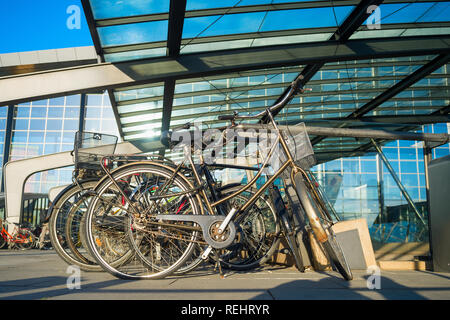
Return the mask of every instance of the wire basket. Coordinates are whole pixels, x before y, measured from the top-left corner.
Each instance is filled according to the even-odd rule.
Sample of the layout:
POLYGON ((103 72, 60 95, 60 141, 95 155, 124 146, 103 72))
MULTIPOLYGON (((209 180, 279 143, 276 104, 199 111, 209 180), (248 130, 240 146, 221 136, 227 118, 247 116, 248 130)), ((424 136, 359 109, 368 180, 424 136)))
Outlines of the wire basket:
MULTIPOLYGON (((304 123, 300 123, 296 125, 290 127, 295 129, 296 132, 294 136, 290 130, 283 131, 286 138, 288 147, 292 156, 293 156, 295 164, 305 170, 309 170, 313 166, 316 164, 316 161, 311 143, 304 123)), ((281 156, 281 161, 286 161, 287 159, 283 152, 281 156)))
POLYGON ((83 132, 79 131, 76 132, 74 146, 73 157, 75 165, 75 170, 83 169, 92 170, 101 170, 100 159, 106 155, 114 154, 118 138, 115 136, 101 133, 89 132, 83 132))
MULTIPOLYGON (((255 144, 256 148, 256 153, 250 152, 250 157, 258 162, 258 165, 262 165, 266 161, 269 166, 264 169, 264 172, 269 175, 273 175, 287 161, 287 157, 282 147, 281 143, 275 144, 277 140, 277 133, 273 130, 261 130, 257 132, 258 139, 255 144), (267 158, 272 149, 272 153, 269 159, 267 158)), ((300 123, 294 126, 290 126, 291 130, 286 130, 282 131, 284 137, 287 143, 287 145, 296 165, 307 171, 316 164, 316 161, 311 143, 304 123, 300 123)), ((290 177, 290 170, 285 170, 281 176, 286 179, 290 177)))

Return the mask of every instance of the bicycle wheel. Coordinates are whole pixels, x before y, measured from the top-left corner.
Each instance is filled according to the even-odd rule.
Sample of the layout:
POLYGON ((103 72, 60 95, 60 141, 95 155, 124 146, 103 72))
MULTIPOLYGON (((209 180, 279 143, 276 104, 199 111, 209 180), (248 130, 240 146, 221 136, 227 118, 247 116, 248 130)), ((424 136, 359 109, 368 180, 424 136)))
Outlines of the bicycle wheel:
POLYGON ((318 241, 322 245, 336 269, 342 275, 344 279, 348 281, 353 279, 352 273, 339 244, 332 229, 333 222, 328 217, 331 215, 323 213, 323 206, 321 207, 316 201, 320 201, 308 183, 305 183, 302 173, 297 173, 294 177, 295 184, 298 195, 305 212, 308 217, 314 234, 318 241))
POLYGON ((173 273, 182 266, 191 256, 200 233, 190 222, 168 223, 162 223, 152 218, 156 214, 199 214, 200 212, 196 198, 189 191, 193 188, 184 176, 178 175, 172 178, 172 171, 160 166, 147 163, 139 163, 122 167, 112 173, 112 177, 131 201, 136 211, 131 208, 115 184, 110 178, 106 178, 95 188, 96 196, 89 205, 85 223, 85 233, 88 249, 97 262, 106 271, 119 278, 126 279, 157 279, 165 277, 173 273), (120 265, 112 265, 110 254, 104 253, 107 245, 120 250, 131 250, 135 253, 127 262, 120 265), (187 192, 181 196, 176 194, 181 192, 187 192), (157 195, 159 199, 151 198, 157 195))
POLYGON ((102 268, 95 263, 83 261, 73 253, 68 244, 65 230, 66 226, 67 218, 71 210, 78 201, 82 198, 86 191, 91 189, 96 185, 97 181, 95 180, 88 180, 80 183, 82 190, 77 184, 73 184, 64 189, 57 197, 52 205, 49 209, 50 220, 49 221, 49 233, 52 246, 61 259, 63 259, 68 265, 77 265, 81 270, 88 271, 102 271, 102 268))
MULTIPOLYGON (((219 256, 221 264, 224 268, 243 271, 259 267, 269 260, 279 245, 280 241, 280 225, 277 213, 270 201, 261 195, 248 210, 239 214, 234 220, 237 230, 237 237, 233 244, 224 250, 219 251, 219 256)), ((257 191, 251 188, 233 198, 234 203, 239 206, 247 202, 250 197, 257 191)), ((223 197, 232 193, 242 187, 235 187, 222 192, 223 197)))
POLYGON ((18 247, 24 250, 27 250, 32 248, 36 243, 36 239, 34 235, 30 230, 26 229, 19 229, 18 233, 15 238, 16 243, 18 247))
POLYGON ((2 249, 5 245, 6 247, 7 242, 5 238, 4 239, 3 234, 0 234, 0 249, 2 249))
POLYGON ((86 193, 85 195, 81 196, 77 202, 73 205, 68 214, 65 225, 65 237, 68 247, 76 258, 81 262, 90 266, 93 265, 98 265, 92 257, 91 257, 86 249, 86 245, 84 245, 82 227, 82 219, 87 210, 88 205, 92 197, 86 193))

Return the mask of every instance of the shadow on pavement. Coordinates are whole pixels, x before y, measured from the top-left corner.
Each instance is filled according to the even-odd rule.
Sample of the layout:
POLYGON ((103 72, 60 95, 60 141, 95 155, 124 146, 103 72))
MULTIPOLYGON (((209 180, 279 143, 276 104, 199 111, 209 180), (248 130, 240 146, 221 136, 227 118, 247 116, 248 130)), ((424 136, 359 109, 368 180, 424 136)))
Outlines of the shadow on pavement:
MULTIPOLYGON (((419 300, 428 299, 417 292, 439 290, 450 291, 450 287, 418 287, 413 285, 409 287, 398 283, 388 277, 382 276, 380 282, 381 288, 372 290, 367 287, 367 280, 369 276, 360 277, 350 282, 345 281, 341 278, 328 273, 325 278, 316 281, 305 279, 290 281, 274 287, 255 287, 252 283, 245 287, 241 285, 235 288, 224 282, 221 289, 221 281, 227 280, 211 280, 211 286, 205 289, 196 287, 194 278, 192 283, 186 284, 186 288, 176 288, 171 286, 156 288, 151 284, 162 280, 143 280, 139 281, 115 279, 95 282, 81 278, 81 290, 71 290, 66 287, 67 277, 50 277, 23 279, 6 281, 0 281, 0 293, 12 293, 14 294, 0 299, 5 300, 25 300, 59 298, 70 298, 74 294, 78 294, 76 298, 87 299, 105 299, 105 297, 113 299, 157 299, 175 294, 173 299, 191 299, 190 294, 205 297, 200 299, 211 299, 208 297, 220 296, 221 293, 229 295, 235 293, 237 298, 241 294, 250 295, 249 299, 256 300, 360 300, 376 299, 399 300, 419 300), (142 283, 148 283, 148 287, 142 287, 142 283), (34 290, 37 292, 19 292, 34 290), (113 296, 105 296, 105 294, 113 294, 113 296), (88 294, 84 298, 82 294, 88 294)), ((184 279, 187 277, 181 276, 177 279, 184 279)))

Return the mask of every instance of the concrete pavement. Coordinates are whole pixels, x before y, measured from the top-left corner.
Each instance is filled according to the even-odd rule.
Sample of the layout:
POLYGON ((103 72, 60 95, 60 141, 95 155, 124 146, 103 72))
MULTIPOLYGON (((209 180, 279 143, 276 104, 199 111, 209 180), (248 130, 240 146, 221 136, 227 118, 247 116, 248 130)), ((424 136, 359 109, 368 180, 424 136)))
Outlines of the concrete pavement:
POLYGON ((137 300, 145 299, 158 300, 250 300, 342 299, 363 300, 371 299, 382 300, 401 299, 414 300, 419 299, 450 300, 450 274, 419 271, 381 271, 380 289, 370 290, 367 285, 368 276, 365 271, 354 271, 354 280, 350 282, 344 281, 337 272, 314 272, 298 273, 296 269, 279 266, 269 266, 249 272, 237 272, 227 271, 225 279, 221 279, 211 266, 206 265, 191 273, 183 276, 172 276, 162 280, 130 281, 121 280, 103 272, 81 272, 80 289, 67 289, 67 280, 70 274, 66 273, 68 267, 53 250, 45 251, 34 250, 26 251, 14 251, 0 250, 0 299, 31 300, 37 299, 76 300, 115 299, 124 300, 128 299, 137 300))

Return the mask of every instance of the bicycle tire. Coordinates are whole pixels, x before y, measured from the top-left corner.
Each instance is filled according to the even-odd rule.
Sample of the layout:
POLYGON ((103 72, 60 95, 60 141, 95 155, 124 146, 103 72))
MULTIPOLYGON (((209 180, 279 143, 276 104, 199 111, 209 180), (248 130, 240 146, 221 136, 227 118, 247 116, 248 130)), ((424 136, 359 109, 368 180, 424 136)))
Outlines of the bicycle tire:
POLYGON ((322 245, 328 255, 330 260, 345 280, 349 281, 353 279, 352 273, 341 248, 335 237, 332 227, 332 223, 328 223, 326 218, 322 216, 321 210, 314 205, 314 196, 309 188, 307 187, 302 174, 299 172, 294 175, 294 179, 296 190, 302 206, 310 222, 311 227, 316 238, 322 245))
MULTIPOLYGON (((75 255, 72 252, 66 243, 66 239, 65 228, 67 220, 67 216, 70 210, 80 196, 83 191, 77 184, 72 184, 60 192, 52 206, 49 209, 49 214, 50 218, 49 223, 49 231, 51 243, 59 257, 69 265, 77 265, 82 271, 104 271, 101 267, 94 263, 86 263, 82 261, 75 255)), ((80 182, 81 187, 86 190, 93 188, 96 184, 97 180, 89 180, 87 181, 80 182)))
POLYGON ((21 249, 26 250, 30 249, 34 246, 36 242, 36 238, 33 233, 29 230, 25 229, 19 229, 15 239, 19 239, 18 238, 20 234, 20 242, 16 242, 17 246, 21 249))
MULTIPOLYGON (((279 246, 281 229, 278 216, 271 202, 262 195, 261 195, 251 207, 245 212, 236 217, 234 221, 239 233, 244 234, 245 239, 244 242, 237 238, 238 245, 234 244, 219 253, 220 263, 223 268, 238 271, 243 271, 253 269, 261 266, 269 260, 279 246), (248 220, 252 218, 253 213, 253 221, 248 220)), ((250 188, 232 199, 245 202, 257 191, 253 188, 250 188)), ((223 195, 231 194, 243 187, 234 187, 226 190, 223 195)))
POLYGON ((290 222, 288 220, 286 216, 283 216, 281 225, 283 226, 285 238, 288 244, 290 251, 291 254, 294 259, 295 265, 297 269, 301 272, 305 272, 305 266, 304 268, 303 260, 300 254, 300 250, 297 242, 297 238, 295 235, 290 222))
POLYGON ((73 205, 68 214, 67 219, 65 225, 65 232, 67 244, 71 251, 79 261, 85 264, 90 265, 96 265, 95 260, 86 252, 81 253, 80 247, 85 248, 82 239, 83 232, 81 232, 82 226, 81 227, 82 216, 83 218, 82 206, 85 205, 85 210, 87 210, 86 202, 88 201, 84 195, 73 205), (74 240, 77 239, 77 241, 74 240))
MULTIPOLYGON (((103 269, 116 277, 129 280, 150 279, 160 279, 172 274, 182 266, 188 260, 194 249, 194 242, 199 236, 198 231, 192 232, 187 245, 183 247, 177 247, 170 238, 170 230, 161 226, 155 230, 151 230, 148 225, 144 225, 135 215, 131 214, 130 208, 125 208, 121 203, 124 199, 110 178, 105 177, 94 190, 98 194, 90 203, 85 220, 85 234, 89 251, 103 269), (134 255, 127 264, 114 266, 109 263, 107 255, 103 255, 103 241, 98 241, 99 236, 112 241, 127 239, 129 248, 134 250, 134 255), (113 216, 124 217, 120 219, 112 219, 113 216), (159 235, 143 237, 153 233, 159 235), (178 256, 174 257, 170 256, 178 252, 178 256), (115 212, 116 208, 121 212, 115 212), (163 260, 160 255, 164 255, 163 260)), ((150 163, 139 163, 122 166, 111 173, 112 177, 117 183, 130 180, 127 184, 120 186, 130 193, 134 184, 139 184, 138 179, 147 179, 151 182, 158 181, 169 181, 173 171, 163 166, 150 163)), ((193 188, 184 176, 178 175, 170 183, 182 191, 187 191, 193 188)), ((197 199, 187 192, 187 198, 193 214, 200 214, 197 199)), ((142 206, 153 204, 150 208, 154 207, 153 203, 146 197, 133 196, 133 204, 142 206)))
POLYGON ((3 235, 0 235, 0 249, 2 249, 7 243, 8 242, 4 239, 3 235))

